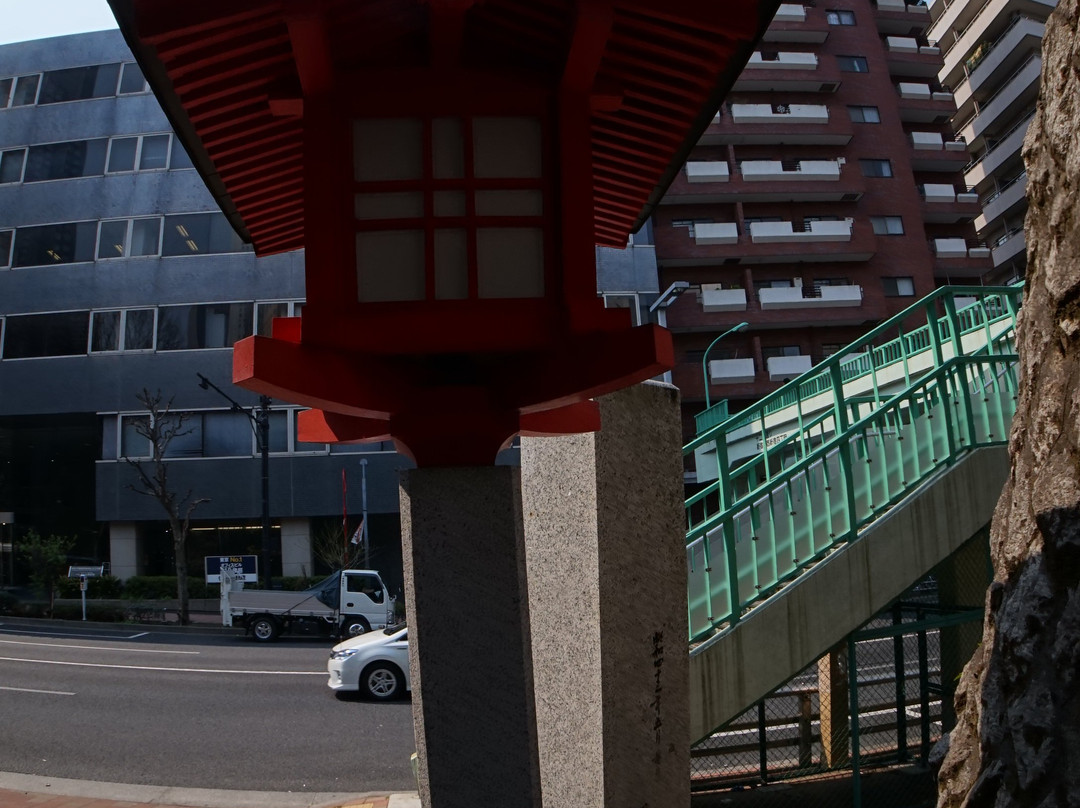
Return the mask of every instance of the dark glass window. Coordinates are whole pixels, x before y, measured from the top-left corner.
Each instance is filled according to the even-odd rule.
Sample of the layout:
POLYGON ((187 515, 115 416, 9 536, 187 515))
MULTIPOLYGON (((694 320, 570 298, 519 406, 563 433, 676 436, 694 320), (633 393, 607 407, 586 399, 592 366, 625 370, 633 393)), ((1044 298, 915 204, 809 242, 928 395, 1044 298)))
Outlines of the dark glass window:
POLYGON ((109 173, 134 171, 138 141, 138 137, 120 137, 112 139, 109 152, 108 169, 109 173))
POLYGON ((91 352, 101 352, 116 351, 120 349, 120 333, 121 311, 99 311, 92 313, 91 328, 91 352))
POLYGON ((174 136, 172 140, 172 144, 170 162, 170 169, 185 169, 192 168, 193 164, 184 147, 180 144, 179 139, 174 136))
POLYGON ((15 232, 14 266, 22 267, 81 262, 94 260, 94 249, 97 231, 97 222, 80 222, 19 228, 15 232))
POLYGON ((853 122, 866 123, 880 123, 880 116, 879 109, 875 106, 871 106, 853 105, 848 107, 849 116, 853 122))
POLYGON ((839 55, 836 58, 840 71, 851 72, 865 73, 869 72, 867 60, 863 57, 859 56, 847 56, 839 55))
POLYGON ((104 221, 100 224, 97 254, 97 259, 119 258, 125 256, 128 224, 127 220, 104 221))
POLYGON ((146 83, 145 78, 139 66, 135 63, 123 63, 119 90, 119 94, 126 94, 139 93, 144 91, 146 87, 146 83))
POLYGON ((124 343, 124 350, 130 351, 141 350, 149 350, 153 349, 155 313, 154 309, 134 309, 125 312, 124 343))
POLYGON ((146 436, 146 431, 149 425, 149 415, 141 415, 137 416, 121 416, 121 457, 146 457, 151 455, 150 443, 146 436))
POLYGON ((885 297, 891 297, 895 296, 900 297, 915 296, 913 280, 911 277, 883 277, 882 280, 885 297))
POLYGON ((860 164, 863 175, 867 177, 882 178, 888 178, 893 177, 893 173, 891 163, 888 159, 860 159, 860 164))
POLYGON ((253 435, 251 421, 246 413, 214 412, 203 414, 203 444, 204 456, 211 457, 251 456, 253 452, 253 435))
POLYGON ((232 304, 213 304, 197 306, 166 306, 159 309, 157 347, 159 351, 170 350, 221 348, 231 347, 236 341, 252 334, 253 307, 251 303, 236 303, 232 304))
POLYGON ((203 453, 203 420, 201 414, 183 413, 172 413, 167 417, 178 430, 166 448, 164 457, 201 457, 203 453))
POLYGON ((851 26, 855 25, 855 16, 853 11, 840 9, 826 10, 826 17, 828 25, 834 25, 851 26))
POLYGON ((38 104, 55 103, 111 96, 115 95, 120 68, 120 64, 109 64, 44 72, 38 104))
POLYGON ((249 249, 231 227, 224 215, 219 213, 173 215, 165 217, 165 226, 162 250, 162 255, 171 256, 238 252, 249 249))
POLYGON ((870 218, 874 234, 882 235, 904 235, 904 230, 902 217, 898 216, 871 216, 870 218))
POLYGON ((108 139, 99 139, 48 144, 30 147, 28 156, 24 181, 31 182, 99 175, 104 173, 108 139))
POLYGON ((288 317, 288 303, 282 302, 275 303, 260 303, 257 307, 257 327, 256 334, 268 337, 272 335, 272 322, 274 318, 288 317))
POLYGON ((24 149, 14 149, 0 153, 0 183, 15 183, 20 181, 22 177, 22 173, 26 150, 24 149))
POLYGON ((152 135, 142 137, 142 146, 139 166, 140 170, 158 170, 167 168, 170 135, 152 135))
POLYGON ((131 242, 128 254, 132 256, 157 256, 159 249, 161 222, 160 216, 144 219, 137 219, 132 222, 131 242))
POLYGON ((13 231, 9 230, 0 231, 0 267, 6 267, 10 266, 11 250, 13 231))
POLYGON ((34 104, 36 100, 40 74, 18 77, 15 81, 15 88, 11 103, 11 106, 24 106, 34 104))
POLYGON ((4 358, 8 359, 79 355, 86 354, 89 319, 89 311, 11 316, 6 319, 6 331, 4 347, 4 358))
POLYGON ((0 79, 0 109, 7 107, 10 96, 12 86, 15 81, 11 78, 7 78, 3 79, 0 79))

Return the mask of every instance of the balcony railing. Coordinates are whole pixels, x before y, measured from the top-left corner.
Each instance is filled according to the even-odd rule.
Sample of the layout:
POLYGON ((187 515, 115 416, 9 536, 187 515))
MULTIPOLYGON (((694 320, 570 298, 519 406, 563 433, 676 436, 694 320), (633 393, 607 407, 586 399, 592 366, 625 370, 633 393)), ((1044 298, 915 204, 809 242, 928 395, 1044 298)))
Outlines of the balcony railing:
POLYGON ((912 131, 909 136, 912 147, 917 150, 941 150, 963 152, 967 151, 967 144, 963 139, 953 140, 946 140, 939 132, 928 132, 912 131))
POLYGON ((776 69, 815 70, 818 66, 818 57, 816 53, 800 52, 766 52, 756 51, 751 56, 747 63, 745 68, 776 69))
POLYGON ((990 257, 991 249, 978 242, 970 244, 964 238, 938 238, 930 240, 931 249, 939 259, 980 258, 990 257))
POLYGON ((762 310, 834 308, 860 306, 862 301, 862 287, 857 285, 829 285, 815 288, 798 286, 788 287, 765 287, 760 289, 758 293, 759 302, 762 310))
POLYGON ((752 243, 839 242, 846 242, 851 240, 854 220, 850 219, 835 221, 810 221, 798 228, 790 221, 768 222, 750 222, 749 227, 752 243))
POLYGON ((784 356, 770 357, 766 361, 770 381, 785 381, 798 376, 810 370, 812 366, 812 360, 810 356, 804 355, 784 356))
POLYGON ((784 3, 779 6, 773 18, 772 22, 804 22, 806 18, 806 14, 805 7, 801 4, 784 3))
POLYGON ((901 82, 896 85, 901 99, 911 100, 953 101, 953 93, 943 90, 938 90, 925 83, 905 82, 901 82))
POLYGON ((710 381, 715 384, 741 384, 752 383, 755 379, 754 359, 750 358, 736 359, 710 360, 709 366, 710 381))
POLYGON ((713 245, 729 245, 738 243, 738 229, 736 223, 699 223, 695 226, 694 233, 695 244, 704 246, 713 245))

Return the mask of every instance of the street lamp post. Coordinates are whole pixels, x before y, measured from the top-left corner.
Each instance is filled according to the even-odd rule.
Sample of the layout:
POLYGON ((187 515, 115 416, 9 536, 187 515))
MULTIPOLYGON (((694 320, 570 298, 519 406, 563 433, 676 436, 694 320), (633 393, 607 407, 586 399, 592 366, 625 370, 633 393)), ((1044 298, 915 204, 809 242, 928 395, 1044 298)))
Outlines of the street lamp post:
POLYGON ((725 337, 731 334, 742 330, 750 325, 746 322, 742 322, 726 331, 714 339, 709 345, 703 354, 702 363, 703 378, 705 395, 706 411, 711 405, 709 391, 709 379, 707 363, 708 355, 714 346, 725 337))
POLYGON ((248 417, 255 432, 261 459, 261 505, 262 515, 260 565, 263 588, 271 589, 271 548, 269 502, 269 410, 271 398, 261 394, 259 407, 245 408, 202 374, 197 372, 200 388, 214 390, 231 404, 231 411, 241 413, 248 417))

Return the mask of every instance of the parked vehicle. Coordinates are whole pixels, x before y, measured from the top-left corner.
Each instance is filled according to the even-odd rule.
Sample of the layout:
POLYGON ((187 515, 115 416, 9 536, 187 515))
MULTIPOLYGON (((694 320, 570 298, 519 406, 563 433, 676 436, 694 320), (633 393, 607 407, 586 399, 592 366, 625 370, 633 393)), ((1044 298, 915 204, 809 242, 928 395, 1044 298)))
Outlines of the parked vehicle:
POLYGON ((403 692, 411 690, 411 682, 409 677, 408 636, 407 627, 400 625, 349 639, 333 647, 327 666, 329 677, 328 686, 336 692, 360 692, 370 698, 381 701, 387 701, 401 696, 403 692))
POLYGON ((270 590, 230 590, 227 585, 222 585, 221 610, 225 625, 242 624, 257 641, 272 641, 284 633, 313 634, 354 637, 376 629, 382 629, 393 622, 394 602, 377 571, 369 570, 344 570, 333 574, 315 586, 301 592, 270 590))

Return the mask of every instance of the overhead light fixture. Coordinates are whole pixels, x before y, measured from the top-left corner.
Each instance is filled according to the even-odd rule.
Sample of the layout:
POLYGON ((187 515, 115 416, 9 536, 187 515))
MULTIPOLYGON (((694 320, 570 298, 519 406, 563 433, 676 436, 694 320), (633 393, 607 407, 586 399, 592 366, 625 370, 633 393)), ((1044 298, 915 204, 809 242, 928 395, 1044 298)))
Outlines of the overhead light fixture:
POLYGON ((189 238, 185 241, 187 245, 192 252, 198 252, 199 248, 195 241, 189 238))
POLYGON ((175 225, 176 229, 180 236, 184 238, 189 238, 189 233, 183 225, 175 225))

